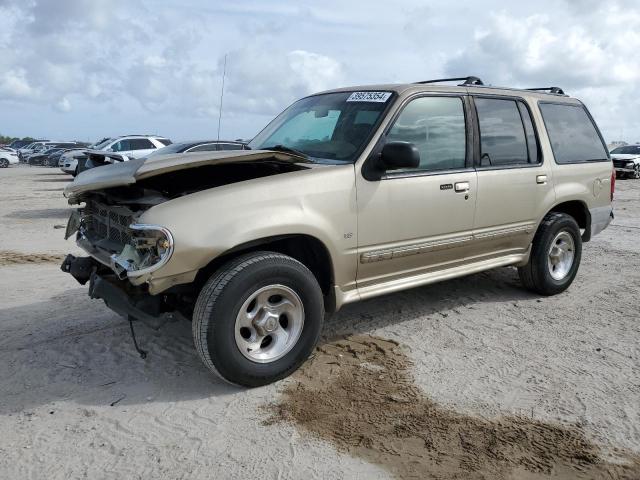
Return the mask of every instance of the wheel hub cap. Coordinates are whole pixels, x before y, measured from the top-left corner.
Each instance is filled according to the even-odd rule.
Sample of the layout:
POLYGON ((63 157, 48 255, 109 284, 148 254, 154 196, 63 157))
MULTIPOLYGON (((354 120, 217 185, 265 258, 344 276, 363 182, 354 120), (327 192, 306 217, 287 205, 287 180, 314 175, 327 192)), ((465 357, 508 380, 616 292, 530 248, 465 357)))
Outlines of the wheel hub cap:
POLYGON ((235 338, 238 349, 249 360, 259 363, 269 363, 277 360, 287 354, 296 344, 302 332, 304 321, 304 309, 301 299, 294 290, 286 286, 277 284, 263 287, 249 295, 241 307, 237 315, 235 325, 235 338))
POLYGON ((556 280, 563 280, 569 273, 573 264, 575 255, 575 245, 572 235, 565 231, 561 231, 555 237, 551 244, 548 255, 548 266, 551 277, 556 280))

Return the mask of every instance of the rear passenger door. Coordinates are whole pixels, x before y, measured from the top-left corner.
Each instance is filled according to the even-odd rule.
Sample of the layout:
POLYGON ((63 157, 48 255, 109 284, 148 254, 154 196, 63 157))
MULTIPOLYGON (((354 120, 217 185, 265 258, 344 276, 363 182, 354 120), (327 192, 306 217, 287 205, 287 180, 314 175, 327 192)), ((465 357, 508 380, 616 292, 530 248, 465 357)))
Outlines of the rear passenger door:
POLYGON ((520 254, 526 251, 535 233, 541 210, 552 205, 555 197, 551 176, 551 168, 543 160, 531 108, 523 99, 510 97, 482 96, 473 96, 476 135, 474 153, 478 187, 474 225, 474 244, 471 253, 473 260, 481 260, 513 254, 520 254))

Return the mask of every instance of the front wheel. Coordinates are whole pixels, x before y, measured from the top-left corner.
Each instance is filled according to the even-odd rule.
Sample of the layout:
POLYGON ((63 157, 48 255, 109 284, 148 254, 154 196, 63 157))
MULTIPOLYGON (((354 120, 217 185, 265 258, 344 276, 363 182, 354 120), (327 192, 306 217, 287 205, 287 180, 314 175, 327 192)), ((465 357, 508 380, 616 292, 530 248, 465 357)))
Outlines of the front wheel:
POLYGON ((9 165, 9 161, 7 159, 3 158, 1 158, 0 161, 0 168, 7 168, 9 165))
POLYGON ((636 164, 634 168, 634 173, 632 174, 632 178, 636 179, 640 179, 640 164, 636 164))
POLYGON ((324 307, 322 293, 315 277, 303 264, 288 256, 272 252, 256 252, 239 257, 225 265, 209 279, 198 296, 193 315, 193 334, 195 346, 202 361, 213 373, 230 383, 244 386, 253 387, 269 384, 293 373, 310 355, 318 340, 324 318, 324 307))
POLYGON ((573 217, 563 213, 551 212, 545 216, 533 240, 529 263, 523 267, 518 267, 518 273, 523 284, 527 289, 543 295, 554 295, 562 292, 570 286, 576 275, 581 259, 582 241, 578 224, 573 217))

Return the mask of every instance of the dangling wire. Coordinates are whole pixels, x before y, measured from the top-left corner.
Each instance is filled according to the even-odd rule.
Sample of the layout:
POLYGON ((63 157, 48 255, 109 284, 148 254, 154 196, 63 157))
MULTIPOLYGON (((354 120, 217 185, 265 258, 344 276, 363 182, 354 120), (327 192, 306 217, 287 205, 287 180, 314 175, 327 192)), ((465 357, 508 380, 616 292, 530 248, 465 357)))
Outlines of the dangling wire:
POLYGON ((147 352, 139 347, 137 342, 133 325, 133 318, 132 316, 128 316, 129 323, 130 325, 131 335, 133 340, 134 346, 136 350, 139 354, 142 359, 145 359, 147 356, 147 352))

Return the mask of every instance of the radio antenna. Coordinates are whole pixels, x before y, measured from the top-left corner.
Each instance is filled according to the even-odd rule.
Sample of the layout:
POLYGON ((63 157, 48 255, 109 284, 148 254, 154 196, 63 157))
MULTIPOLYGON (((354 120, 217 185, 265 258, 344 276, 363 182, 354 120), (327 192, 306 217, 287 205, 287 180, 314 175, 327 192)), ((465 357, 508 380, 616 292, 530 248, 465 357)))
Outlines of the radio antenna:
POLYGON ((225 54, 224 61, 222 81, 221 94, 220 98, 219 113, 218 129, 217 134, 217 139, 219 143, 220 138, 221 122, 223 102, 224 88, 226 72, 227 56, 227 54, 225 54))

